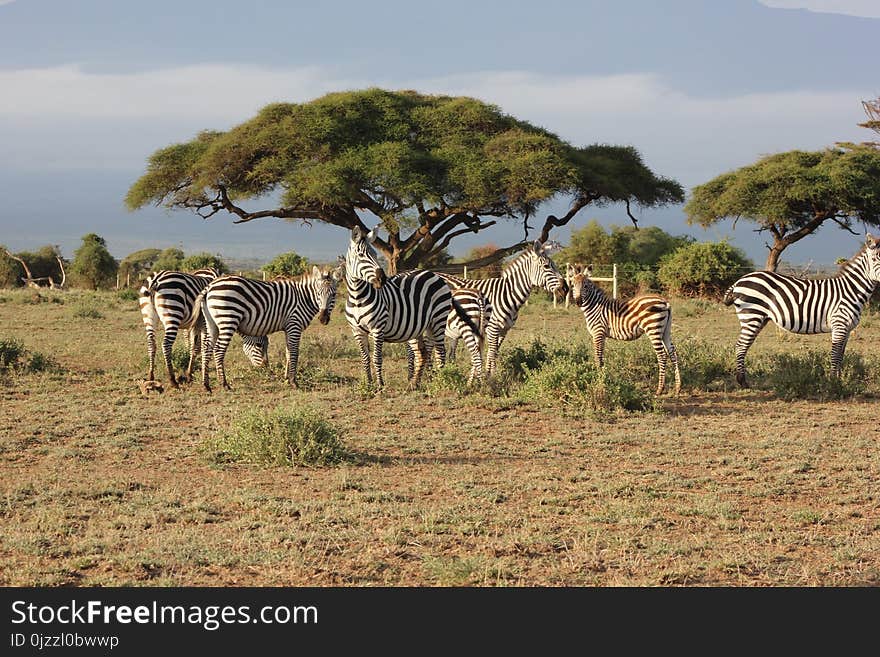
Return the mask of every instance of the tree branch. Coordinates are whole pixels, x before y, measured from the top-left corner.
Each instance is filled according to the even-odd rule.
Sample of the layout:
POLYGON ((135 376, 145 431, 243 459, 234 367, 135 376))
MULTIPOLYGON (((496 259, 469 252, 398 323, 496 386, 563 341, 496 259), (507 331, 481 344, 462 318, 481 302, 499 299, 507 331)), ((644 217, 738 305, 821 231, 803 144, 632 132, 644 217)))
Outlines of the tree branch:
POLYGON ((558 218, 553 215, 548 215, 543 226, 539 240, 543 243, 547 241, 551 230, 565 225, 584 207, 600 197, 595 194, 589 194, 591 195, 579 197, 572 205, 568 212, 563 217, 558 218))
POLYGON ((635 227, 637 231, 639 227, 638 225, 638 221, 631 212, 629 199, 626 199, 625 203, 626 205, 626 212, 635 227))

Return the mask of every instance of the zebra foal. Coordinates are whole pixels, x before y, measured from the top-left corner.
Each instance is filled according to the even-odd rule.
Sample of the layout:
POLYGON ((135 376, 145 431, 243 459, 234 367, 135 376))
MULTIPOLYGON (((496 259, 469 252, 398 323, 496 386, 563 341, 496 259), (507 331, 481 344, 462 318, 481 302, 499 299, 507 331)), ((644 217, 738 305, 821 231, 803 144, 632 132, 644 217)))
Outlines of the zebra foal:
POLYGON ((674 370, 674 394, 680 394, 681 382, 677 353, 671 339, 671 306, 667 300, 657 295, 642 295, 628 300, 610 299, 603 290, 590 281, 591 268, 573 264, 571 272, 571 296, 579 305, 585 319, 588 330, 592 338, 596 360, 599 367, 604 367, 604 347, 607 338, 625 341, 635 340, 643 335, 647 335, 655 352, 659 368, 657 395, 662 394, 666 386, 667 363, 671 360, 674 370))
MULTIPOLYGON (((191 380, 195 357, 200 351, 200 332, 193 327, 198 321, 200 312, 195 303, 197 297, 209 283, 220 275, 219 269, 205 268, 188 273, 170 270, 162 270, 152 273, 139 290, 139 307, 146 332, 149 363, 148 381, 155 381, 156 334, 160 323, 164 332, 162 350, 171 386, 177 388, 179 381, 191 380), (180 329, 189 329, 189 360, 186 370, 179 378, 175 376, 172 361, 172 348, 180 329)), ((268 361, 268 340, 264 337, 255 338, 245 337, 243 341, 244 352, 255 367, 264 367, 268 361)))
POLYGON ((197 302, 200 306, 204 324, 203 339, 205 355, 202 362, 203 385, 209 392, 208 361, 212 353, 220 384, 230 390, 225 373, 224 358, 234 332, 255 338, 263 337, 277 331, 284 331, 286 336, 286 378, 291 386, 296 387, 296 375, 299 347, 302 334, 317 314, 322 325, 328 323, 334 306, 340 274, 338 270, 328 271, 313 267, 312 272, 295 279, 283 279, 264 282, 236 276, 223 276, 210 283, 199 296, 197 302))
POLYGON ((748 350, 764 326, 770 321, 786 331, 801 334, 831 333, 831 377, 839 376, 845 349, 851 332, 859 323, 862 311, 880 281, 880 239, 868 234, 860 250, 832 277, 811 280, 765 271, 754 271, 740 278, 724 293, 723 302, 726 306, 734 305, 740 322, 740 334, 735 345, 736 381, 742 387, 748 387, 744 360, 748 350))

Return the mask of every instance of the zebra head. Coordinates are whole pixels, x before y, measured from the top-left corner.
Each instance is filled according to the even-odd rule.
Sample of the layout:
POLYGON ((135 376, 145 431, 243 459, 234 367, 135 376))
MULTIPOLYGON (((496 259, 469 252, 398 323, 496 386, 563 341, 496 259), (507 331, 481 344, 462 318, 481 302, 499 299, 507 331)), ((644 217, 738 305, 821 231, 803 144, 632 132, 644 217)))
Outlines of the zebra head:
POLYGON ((345 273, 347 281, 355 282, 362 281, 369 283, 376 289, 380 289, 385 282, 386 276, 384 271, 378 261, 376 253, 372 246, 376 238, 376 228, 365 234, 359 226, 355 226, 352 230, 349 246, 345 259, 345 273))
POLYGON ((866 235, 865 249, 867 270, 866 274, 868 278, 875 282, 880 282, 880 238, 875 238, 870 234, 866 235))
POLYGON ((543 243, 537 239, 526 252, 528 260, 528 271, 531 284, 536 287, 541 287, 553 294, 560 292, 564 295, 568 293, 568 287, 563 276, 559 272, 554 262, 550 259, 549 254, 560 245, 555 242, 543 243))
POLYGON ((263 368, 268 366, 269 358, 269 344, 267 336, 242 336, 242 346, 244 352, 252 366, 256 368, 263 368))
POLYGON ((335 304, 336 295, 339 277, 337 271, 324 270, 320 270, 317 266, 313 266, 310 282, 319 311, 319 319, 320 323, 326 325, 330 320, 332 311, 335 304))
POLYGON ((589 292, 597 286, 590 280, 593 274, 591 265, 583 265, 577 264, 572 266, 570 282, 571 281, 570 293, 576 303, 580 304, 585 294, 589 292))

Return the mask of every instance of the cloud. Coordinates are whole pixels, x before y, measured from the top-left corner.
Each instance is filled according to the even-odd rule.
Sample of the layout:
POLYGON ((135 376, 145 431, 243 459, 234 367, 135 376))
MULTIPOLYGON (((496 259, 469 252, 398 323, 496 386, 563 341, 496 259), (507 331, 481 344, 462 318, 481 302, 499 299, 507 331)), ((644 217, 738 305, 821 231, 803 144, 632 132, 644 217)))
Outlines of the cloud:
POLYGON ((773 8, 802 9, 822 13, 835 13, 861 17, 880 18, 880 4, 875 0, 758 0, 764 5, 773 8))
POLYGON ((633 144, 639 148, 649 165, 665 175, 678 176, 685 185, 704 180, 710 175, 752 161, 761 154, 795 148, 819 148, 840 140, 861 140, 869 137, 856 124, 864 120, 860 100, 873 97, 872 90, 778 92, 715 98, 696 97, 669 86, 658 76, 647 74, 596 76, 547 76, 524 71, 493 71, 420 79, 344 79, 320 68, 277 70, 215 64, 124 74, 91 73, 77 66, 0 71, 0 158, 6 167, 16 165, 85 168, 140 167, 148 153, 175 140, 186 139, 203 128, 225 129, 252 116, 261 106, 274 101, 304 102, 333 90, 364 88, 371 86, 473 96, 498 105, 503 111, 547 128, 578 146, 595 142, 633 144))

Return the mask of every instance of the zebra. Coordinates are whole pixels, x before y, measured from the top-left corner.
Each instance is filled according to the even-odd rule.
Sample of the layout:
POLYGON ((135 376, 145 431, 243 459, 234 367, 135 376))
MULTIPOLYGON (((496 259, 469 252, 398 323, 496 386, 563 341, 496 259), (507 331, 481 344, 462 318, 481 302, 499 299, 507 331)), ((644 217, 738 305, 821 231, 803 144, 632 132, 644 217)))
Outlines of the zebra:
POLYGON ((517 319, 520 309, 527 300, 533 287, 542 287, 554 295, 557 291, 568 294, 568 287, 549 255, 549 251, 556 247, 556 243, 543 243, 537 240, 505 267, 500 277, 481 279, 467 279, 444 273, 438 274, 454 289, 466 287, 478 290, 486 296, 491 306, 491 316, 486 324, 485 333, 486 349, 485 372, 490 377, 496 369, 498 351, 506 335, 517 319))
POLYGON ((801 334, 831 333, 831 377, 839 377, 845 349, 851 332, 859 322, 862 311, 880 281, 880 239, 868 234, 862 247, 840 270, 835 276, 818 279, 804 279, 768 271, 754 271, 738 279, 724 294, 723 303, 728 306, 734 305, 740 322, 740 333, 735 346, 736 380, 741 387, 748 387, 745 365, 746 353, 764 326, 771 320, 784 331, 801 334))
POLYGON ((607 338, 625 341, 635 340, 644 334, 648 336, 656 355, 659 372, 656 395, 662 394, 666 385, 667 362, 671 360, 674 370, 674 394, 679 395, 681 387, 681 380, 677 353, 671 338, 672 313, 670 304, 665 298, 652 294, 638 296, 628 300, 610 299, 605 292, 590 280, 592 268, 572 264, 571 296, 579 304, 593 342, 596 363, 600 368, 604 366, 604 347, 607 338))
MULTIPOLYGON (((146 331, 149 362, 148 381, 155 381, 156 330, 161 322, 164 333, 162 348, 171 386, 177 388, 179 381, 191 380, 195 357, 200 351, 200 332, 193 328, 200 314, 195 305, 195 298, 209 283, 221 274, 216 268, 203 268, 188 273, 171 270, 160 270, 151 274, 139 290, 139 305, 143 323, 146 331), (189 360, 185 373, 178 378, 174 372, 171 357, 173 344, 180 329, 189 329, 189 360)), ((254 367, 265 367, 268 363, 268 341, 265 337, 253 338, 246 337, 243 341, 244 352, 254 367)))
POLYGON ((459 288, 452 291, 453 300, 460 306, 461 310, 471 321, 469 326, 460 316, 456 308, 448 314, 445 332, 445 337, 449 339, 447 355, 450 360, 454 360, 458 340, 463 338, 472 356, 472 364, 468 380, 469 385, 475 378, 479 381, 482 377, 483 364, 482 351, 485 334, 485 328, 491 316, 491 304, 488 298, 479 290, 472 288, 459 288), (471 325, 475 326, 477 330, 476 334, 471 329, 471 325), (476 345, 472 342, 476 338, 476 345))
POLYGON ((461 320, 476 334, 478 330, 453 299, 449 285, 436 273, 426 270, 403 272, 390 277, 386 276, 371 244, 376 239, 376 229, 366 233, 358 225, 352 229, 348 250, 345 257, 345 277, 348 294, 345 309, 346 318, 360 349, 366 381, 372 385, 374 369, 376 384, 380 390, 385 385, 382 367, 383 342, 405 342, 408 346, 408 380, 410 387, 416 388, 427 357, 426 350, 433 352, 435 363, 442 367, 445 362, 444 334, 449 313, 454 310, 460 313, 461 320), (370 343, 371 337, 373 342, 371 354, 370 343))
POLYGON ((341 274, 338 270, 329 271, 313 266, 311 273, 292 279, 278 279, 270 281, 259 281, 237 276, 222 276, 211 282, 197 298, 203 316, 205 355, 202 362, 202 376, 205 389, 211 391, 208 375, 208 359, 212 353, 220 384, 226 389, 230 389, 225 373, 224 360, 231 338, 236 331, 245 336, 260 337, 278 331, 284 331, 286 335, 286 367, 285 378, 292 387, 297 387, 296 375, 299 349, 302 334, 317 313, 320 323, 326 325, 330 319, 341 274))

